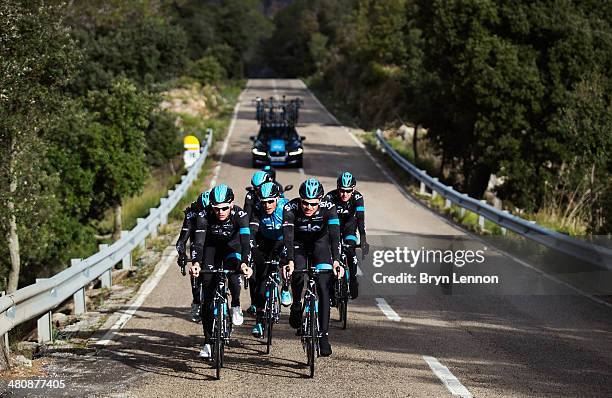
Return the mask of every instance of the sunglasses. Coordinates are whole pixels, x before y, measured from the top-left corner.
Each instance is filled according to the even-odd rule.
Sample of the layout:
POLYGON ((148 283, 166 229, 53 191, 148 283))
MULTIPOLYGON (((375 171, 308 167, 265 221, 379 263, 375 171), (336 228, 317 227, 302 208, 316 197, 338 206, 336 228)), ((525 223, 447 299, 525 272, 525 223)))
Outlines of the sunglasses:
POLYGON ((213 209, 219 211, 225 211, 229 209, 230 208, 229 204, 228 206, 213 206, 213 209))
POLYGON ((347 193, 352 193, 353 191, 353 189, 340 189, 340 192, 342 193, 349 194, 347 193))
POLYGON ((301 204, 306 207, 315 207, 319 206, 320 201, 314 202, 310 202, 306 200, 301 200, 301 204))
POLYGON ((266 204, 271 204, 277 201, 275 200, 277 199, 268 199, 264 200, 261 200, 261 203, 266 204))

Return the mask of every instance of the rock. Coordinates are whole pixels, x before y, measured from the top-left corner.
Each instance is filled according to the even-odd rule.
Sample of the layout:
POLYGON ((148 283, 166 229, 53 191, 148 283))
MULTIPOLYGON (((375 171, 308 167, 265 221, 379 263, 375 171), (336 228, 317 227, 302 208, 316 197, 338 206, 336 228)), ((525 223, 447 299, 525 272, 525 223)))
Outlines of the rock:
POLYGON ((21 355, 17 355, 14 359, 14 361, 17 366, 32 367, 32 361, 26 358, 25 356, 21 355))
POLYGON ((24 355, 27 358, 31 359, 36 352, 38 352, 39 346, 40 346, 37 342, 27 341, 23 341, 18 343, 16 347, 17 351, 24 355))
POLYGON ((405 125, 401 125, 398 130, 397 132, 397 136, 398 136, 403 140, 410 139, 411 141, 414 134, 414 129, 413 127, 409 127, 405 125))
POLYGON ((68 317, 67 315, 60 312, 53 313, 52 318, 52 319, 54 323, 59 322, 60 324, 66 322, 68 317))

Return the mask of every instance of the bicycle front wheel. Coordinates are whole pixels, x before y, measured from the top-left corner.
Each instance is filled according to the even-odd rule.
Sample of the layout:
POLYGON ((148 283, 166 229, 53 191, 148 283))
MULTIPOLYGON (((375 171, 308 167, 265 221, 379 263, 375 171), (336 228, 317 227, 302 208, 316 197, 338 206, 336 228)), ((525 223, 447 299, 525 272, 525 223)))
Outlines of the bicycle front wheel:
POLYGON ((214 362, 215 362, 216 375, 216 379, 220 381, 221 370, 223 359, 223 349, 224 345, 223 342, 224 338, 223 333, 223 322, 225 321, 223 303, 219 300, 217 304, 216 313, 216 323, 214 332, 215 336, 215 344, 214 348, 215 352, 214 362))
POLYGON ((309 357, 308 360, 310 368, 310 378, 314 378, 315 368, 316 349, 317 329, 317 323, 315 306, 315 302, 312 302, 310 308, 309 315, 309 328, 310 340, 308 346, 308 353, 309 357))

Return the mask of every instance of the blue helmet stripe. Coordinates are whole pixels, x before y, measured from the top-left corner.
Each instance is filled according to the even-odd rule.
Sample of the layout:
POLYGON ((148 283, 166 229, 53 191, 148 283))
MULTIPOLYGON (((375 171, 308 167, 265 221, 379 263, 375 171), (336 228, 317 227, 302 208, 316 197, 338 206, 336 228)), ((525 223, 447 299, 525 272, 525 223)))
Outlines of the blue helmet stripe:
POLYGON ((209 202, 210 190, 207 191, 203 192, 201 196, 201 201, 204 207, 206 207, 208 206, 210 201, 209 202))
POLYGON ((319 183, 316 179, 312 178, 306 181, 306 196, 311 199, 316 198, 317 191, 319 187, 319 183))
POLYGON ((261 185, 265 180, 268 175, 265 171, 257 171, 253 176, 251 182, 254 187, 257 187, 261 185))
POLYGON ((261 188, 261 193, 263 198, 267 198, 270 196, 273 186, 274 188, 274 183, 269 182, 264 184, 263 184, 261 188))
POLYGON ((223 203, 226 199, 227 194, 228 186, 224 184, 222 184, 214 188, 214 193, 215 201, 218 203, 223 203))

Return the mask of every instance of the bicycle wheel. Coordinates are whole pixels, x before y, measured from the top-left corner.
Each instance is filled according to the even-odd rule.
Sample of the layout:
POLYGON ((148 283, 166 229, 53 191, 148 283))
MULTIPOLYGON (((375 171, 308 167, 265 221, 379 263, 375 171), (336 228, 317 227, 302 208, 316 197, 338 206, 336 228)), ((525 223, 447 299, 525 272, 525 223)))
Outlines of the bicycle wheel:
POLYGON ((315 300, 312 300, 310 304, 309 319, 309 326, 310 340, 308 346, 309 361, 310 369, 310 378, 314 378, 315 368, 315 357, 317 333, 317 323, 315 305, 315 300))
POLYGON ((215 348, 214 346, 215 354, 214 359, 215 363, 216 373, 216 379, 220 380, 221 369, 223 360, 223 349, 224 345, 223 343, 224 339, 223 332, 223 323, 225 319, 224 314, 223 308, 224 304, 219 300, 217 304, 216 325, 214 333, 215 335, 215 348))

